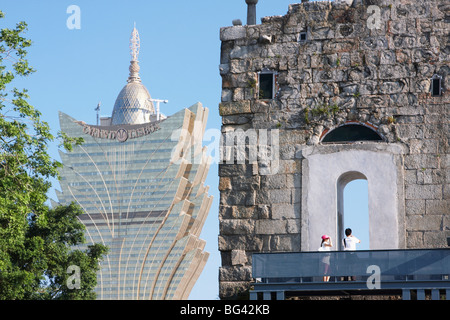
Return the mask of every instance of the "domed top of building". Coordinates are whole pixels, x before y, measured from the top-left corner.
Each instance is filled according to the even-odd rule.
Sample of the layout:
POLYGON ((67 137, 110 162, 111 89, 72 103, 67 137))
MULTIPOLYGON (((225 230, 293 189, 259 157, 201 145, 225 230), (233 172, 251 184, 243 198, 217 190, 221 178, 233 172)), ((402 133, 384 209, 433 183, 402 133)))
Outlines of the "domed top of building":
POLYGON ((140 68, 138 62, 138 57, 140 45, 140 41, 138 32, 136 28, 134 28, 130 39, 130 51, 132 58, 129 69, 130 73, 127 82, 128 82, 120 92, 115 102, 111 120, 111 125, 130 124, 141 124, 149 122, 151 115, 155 114, 155 109, 149 93, 145 86, 141 82, 139 75, 140 68))

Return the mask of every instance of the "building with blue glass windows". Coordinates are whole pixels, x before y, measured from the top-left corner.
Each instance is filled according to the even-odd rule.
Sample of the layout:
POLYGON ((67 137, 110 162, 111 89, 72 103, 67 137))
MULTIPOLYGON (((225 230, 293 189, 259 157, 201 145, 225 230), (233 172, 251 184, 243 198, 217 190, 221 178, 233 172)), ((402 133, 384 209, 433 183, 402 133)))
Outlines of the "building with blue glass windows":
POLYGON ((127 83, 118 95, 111 117, 101 118, 95 126, 75 119, 64 113, 59 113, 61 130, 71 137, 84 137, 84 143, 68 153, 60 153, 62 164, 60 185, 61 191, 57 190, 58 203, 64 205, 74 202, 83 208, 84 214, 79 217, 86 227, 86 244, 101 243, 109 247, 108 254, 101 263, 101 270, 97 273, 96 299, 135 299, 144 300, 187 299, 210 254, 204 251, 205 241, 199 237, 213 199, 208 193, 208 187, 204 185, 211 161, 201 143, 209 111, 199 103, 167 117, 159 112, 159 100, 153 100, 139 77, 139 66, 137 58, 139 50, 139 35, 134 28, 131 39, 131 54, 130 73, 127 83))

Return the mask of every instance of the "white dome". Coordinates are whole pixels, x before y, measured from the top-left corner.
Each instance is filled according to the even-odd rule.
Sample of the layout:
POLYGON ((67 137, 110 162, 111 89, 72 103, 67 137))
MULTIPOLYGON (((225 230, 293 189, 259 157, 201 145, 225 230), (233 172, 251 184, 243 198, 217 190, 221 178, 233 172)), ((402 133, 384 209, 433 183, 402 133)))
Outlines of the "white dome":
POLYGON ((153 103, 150 101, 151 97, 147 89, 141 82, 135 81, 127 83, 120 92, 116 100, 112 114, 111 125, 128 124, 141 124, 150 122, 150 116, 155 113, 155 109, 153 103))

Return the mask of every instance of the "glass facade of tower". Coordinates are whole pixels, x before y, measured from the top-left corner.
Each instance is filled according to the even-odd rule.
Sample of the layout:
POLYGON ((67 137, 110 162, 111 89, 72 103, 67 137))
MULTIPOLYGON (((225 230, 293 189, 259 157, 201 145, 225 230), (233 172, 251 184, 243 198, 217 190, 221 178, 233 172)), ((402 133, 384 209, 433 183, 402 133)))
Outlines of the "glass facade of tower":
POLYGON ((73 137, 83 137, 85 141, 81 146, 76 146, 72 152, 60 153, 63 164, 60 183, 61 191, 56 191, 59 203, 65 205, 75 201, 85 212, 80 218, 86 228, 87 243, 101 243, 109 246, 109 252, 101 264, 101 269, 98 273, 96 291, 98 299, 138 299, 142 300, 187 299, 207 260, 209 254, 203 250, 205 243, 199 236, 212 202, 212 197, 208 195, 208 187, 204 186, 210 162, 202 143, 208 111, 198 103, 188 109, 184 109, 165 119, 142 124, 104 125, 88 125, 60 112, 61 130, 73 137))

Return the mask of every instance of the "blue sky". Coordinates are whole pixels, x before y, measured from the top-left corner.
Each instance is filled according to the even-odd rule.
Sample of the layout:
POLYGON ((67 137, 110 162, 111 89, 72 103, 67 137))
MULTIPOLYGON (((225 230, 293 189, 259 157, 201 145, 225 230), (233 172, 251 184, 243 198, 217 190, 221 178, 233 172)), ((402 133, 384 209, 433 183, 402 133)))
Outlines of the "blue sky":
MULTIPOLYGON (((170 103, 161 105, 161 112, 170 115, 197 102, 210 109, 207 128, 220 129, 221 122, 218 110, 221 94, 221 78, 219 74, 220 46, 219 32, 221 27, 230 26, 233 19, 241 19, 245 25, 247 8, 244 0, 218 0, 166 1, 144 0, 123 1, 111 0, 73 0, 69 1, 57 0, 2 0, 0 7, 7 17, 0 20, 0 28, 13 28, 18 21, 26 21, 29 29, 25 36, 33 41, 28 58, 30 63, 37 71, 28 78, 15 80, 14 86, 29 89, 30 103, 43 113, 43 120, 49 123, 55 136, 59 130, 58 111, 64 112, 77 119, 94 124, 96 120, 95 106, 101 101, 101 115, 110 116, 117 94, 126 83, 130 58, 129 49, 129 38, 135 22, 140 35, 141 45, 139 58, 141 79, 154 99, 167 99, 170 103), (69 29, 65 23, 70 16, 66 11, 70 5, 77 5, 81 11, 80 29, 69 29)), ((215 198, 201 236, 207 242, 206 251, 210 252, 210 258, 199 280, 191 293, 190 299, 218 299, 218 269, 221 263, 217 246, 219 229, 218 220, 219 193, 217 189, 218 181, 218 165, 213 163, 206 182, 210 187, 210 192, 215 198)), ((301 1, 277 0, 260 0, 257 6, 257 24, 261 17, 287 14, 289 4, 301 1)), ((50 146, 50 155, 59 160, 57 142, 50 146)), ((352 192, 359 199, 363 197, 355 192, 365 189, 357 185, 352 192)), ((353 227, 356 236, 365 239, 357 231, 358 227, 353 227)), ((58 183, 54 181, 54 188, 59 188, 58 183)), ((355 211, 360 213, 362 209, 358 206, 355 211)), ((57 199, 52 191, 50 197, 57 199)))

